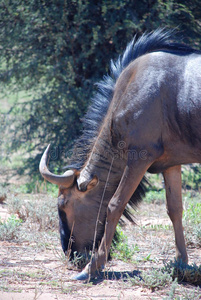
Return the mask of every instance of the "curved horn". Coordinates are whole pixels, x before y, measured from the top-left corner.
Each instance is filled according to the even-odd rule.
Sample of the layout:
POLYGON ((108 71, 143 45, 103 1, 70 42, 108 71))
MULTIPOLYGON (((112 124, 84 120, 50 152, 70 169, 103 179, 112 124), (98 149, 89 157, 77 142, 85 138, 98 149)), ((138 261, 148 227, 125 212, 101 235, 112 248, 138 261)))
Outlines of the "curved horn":
POLYGON ((73 184, 74 180, 74 171, 70 170, 66 171, 63 175, 57 175, 50 172, 47 167, 46 163, 50 146, 50 143, 44 152, 40 162, 39 169, 40 172, 43 177, 44 178, 48 181, 54 184, 63 186, 64 187, 68 188, 73 184))

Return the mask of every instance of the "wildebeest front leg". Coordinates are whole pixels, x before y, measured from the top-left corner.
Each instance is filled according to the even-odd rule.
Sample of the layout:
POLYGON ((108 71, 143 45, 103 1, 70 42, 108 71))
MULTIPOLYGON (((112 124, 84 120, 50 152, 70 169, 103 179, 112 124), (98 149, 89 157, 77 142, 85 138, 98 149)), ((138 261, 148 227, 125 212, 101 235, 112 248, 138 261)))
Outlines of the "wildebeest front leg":
POLYGON ((93 258, 92 262, 86 266, 82 272, 75 278, 79 280, 86 279, 89 274, 93 274, 96 270, 100 269, 102 265, 104 265, 107 260, 109 251, 116 227, 121 216, 124 210, 126 205, 142 179, 145 173, 149 166, 146 162, 136 163, 132 166, 127 165, 125 169, 122 177, 118 187, 114 195, 111 199, 108 206, 107 217, 104 234, 100 245, 96 254, 93 258))
POLYGON ((176 252, 176 259, 181 259, 185 262, 189 261, 188 260, 185 243, 183 231, 182 220, 183 207, 182 204, 182 196, 181 189, 182 185, 181 178, 181 166, 175 166, 170 168, 163 172, 163 174, 165 182, 166 194, 166 198, 167 212, 173 224, 175 234, 176 252))

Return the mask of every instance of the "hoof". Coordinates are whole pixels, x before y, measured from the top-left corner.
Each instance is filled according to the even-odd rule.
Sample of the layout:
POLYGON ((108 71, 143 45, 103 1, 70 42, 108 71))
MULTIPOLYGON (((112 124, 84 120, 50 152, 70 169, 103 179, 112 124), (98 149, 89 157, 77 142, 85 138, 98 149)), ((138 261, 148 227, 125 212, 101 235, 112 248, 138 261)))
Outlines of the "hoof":
POLYGON ((89 274, 84 271, 81 272, 77 275, 72 278, 74 280, 79 280, 84 281, 89 279, 89 274))

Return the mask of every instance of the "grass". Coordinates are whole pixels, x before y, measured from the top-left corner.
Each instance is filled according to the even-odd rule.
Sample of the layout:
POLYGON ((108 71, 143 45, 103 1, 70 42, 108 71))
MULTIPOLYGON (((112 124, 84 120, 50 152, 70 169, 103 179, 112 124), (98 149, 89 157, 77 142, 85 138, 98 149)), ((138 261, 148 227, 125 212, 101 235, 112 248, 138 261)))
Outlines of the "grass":
POLYGON ((190 244, 196 246, 201 246, 201 208, 200 195, 197 193, 193 195, 195 197, 192 197, 191 193, 187 193, 185 197, 185 206, 184 215, 183 217, 186 234, 186 238, 187 244, 190 244))
POLYGON ((167 230, 170 230, 171 228, 171 226, 170 225, 156 224, 152 224, 149 226, 151 230, 158 231, 165 230, 163 231, 167 230))
POLYGON ((124 233, 119 224, 116 229, 116 238, 113 242, 111 249, 111 255, 112 257, 120 260, 125 261, 131 260, 135 253, 140 251, 138 247, 137 244, 133 245, 129 245, 128 242, 128 238, 124 233))
POLYGON ((35 272, 29 271, 24 271, 24 272, 20 270, 16 270, 10 271, 6 269, 2 269, 4 270, 0 270, 0 278, 6 277, 7 276, 11 276, 9 277, 15 276, 23 280, 30 279, 38 279, 42 280, 46 279, 47 280, 48 278, 44 271, 40 270, 36 270, 35 272))
POLYGON ((189 197, 188 198, 188 202, 186 202, 186 206, 187 206, 184 212, 184 220, 185 220, 191 224, 198 225, 200 224, 201 220, 201 202, 199 198, 193 197, 195 198, 189 197))

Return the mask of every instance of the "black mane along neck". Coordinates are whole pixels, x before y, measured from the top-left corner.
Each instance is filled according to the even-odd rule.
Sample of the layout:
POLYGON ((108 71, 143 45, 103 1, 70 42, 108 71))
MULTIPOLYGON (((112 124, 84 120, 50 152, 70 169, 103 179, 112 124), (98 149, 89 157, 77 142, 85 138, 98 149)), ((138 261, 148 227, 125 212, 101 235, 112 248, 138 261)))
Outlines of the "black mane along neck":
MULTIPOLYGON (((101 127, 104 118, 106 114, 114 93, 115 84, 121 73, 132 61, 145 54, 158 51, 162 51, 171 53, 175 53, 178 55, 187 55, 191 53, 201 53, 185 45, 171 42, 173 34, 173 30, 159 29, 150 33, 143 34, 138 40, 135 36, 127 46, 123 54, 115 61, 111 60, 110 75, 103 76, 103 80, 96 84, 97 86, 97 94, 92 99, 88 110, 83 120, 83 132, 80 138, 76 142, 73 150, 73 154, 67 167, 81 170, 86 161, 87 157, 91 150, 101 127)), ((129 204, 132 208, 141 200, 145 193, 147 181, 146 181, 145 176, 130 200, 129 204)), ((123 212, 127 219, 132 220, 132 216, 128 208, 123 212)))

